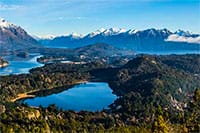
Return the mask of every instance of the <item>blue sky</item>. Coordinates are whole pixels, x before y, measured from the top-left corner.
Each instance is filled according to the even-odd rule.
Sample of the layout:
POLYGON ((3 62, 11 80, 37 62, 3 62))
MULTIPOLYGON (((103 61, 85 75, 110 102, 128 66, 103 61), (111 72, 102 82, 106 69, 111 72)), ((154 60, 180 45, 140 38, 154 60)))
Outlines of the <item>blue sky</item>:
POLYGON ((156 28, 160 29, 165 28, 169 29, 173 31, 180 29, 188 30, 194 33, 200 33, 200 0, 0 0, 0 16, 9 21, 22 27, 26 30, 33 35, 43 36, 51 34, 54 35, 58 35, 70 33, 75 32, 79 33, 84 34, 94 31, 101 28, 106 28, 115 27, 129 29, 138 29, 140 30, 150 28, 156 28))

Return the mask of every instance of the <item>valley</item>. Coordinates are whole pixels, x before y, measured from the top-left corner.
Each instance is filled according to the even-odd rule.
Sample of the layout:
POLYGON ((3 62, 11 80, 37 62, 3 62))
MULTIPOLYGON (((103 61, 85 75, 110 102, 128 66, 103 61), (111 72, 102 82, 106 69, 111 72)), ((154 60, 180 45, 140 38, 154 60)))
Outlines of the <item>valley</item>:
POLYGON ((120 28, 102 28, 98 30, 81 35, 75 33, 45 38, 42 38, 31 35, 21 27, 11 23, 1 18, 0 21, 0 124, 0 132, 5 133, 22 133, 31 132, 35 133, 39 132, 44 133, 62 133, 69 132, 74 133, 78 132, 85 133, 89 132, 93 133, 97 132, 136 133, 140 132, 145 133, 153 132, 157 133, 196 132, 200 132, 200 52, 200 35, 181 30, 171 31, 165 28, 161 29, 150 28, 142 30, 131 29, 127 30, 120 28))

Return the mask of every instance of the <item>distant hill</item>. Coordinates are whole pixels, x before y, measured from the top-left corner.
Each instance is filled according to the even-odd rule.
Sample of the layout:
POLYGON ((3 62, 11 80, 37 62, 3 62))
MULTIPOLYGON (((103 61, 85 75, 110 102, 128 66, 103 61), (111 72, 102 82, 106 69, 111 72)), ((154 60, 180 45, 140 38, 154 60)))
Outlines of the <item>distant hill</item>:
POLYGON ((177 55, 163 56, 157 56, 141 55, 128 62, 127 64, 119 68, 102 69, 91 72, 93 76, 100 77, 104 81, 108 82, 111 87, 114 91, 120 98, 113 103, 111 107, 114 112, 125 112, 131 116, 137 116, 140 120, 142 116, 146 117, 151 116, 156 107, 160 106, 169 112, 173 113, 183 111, 187 106, 187 104, 190 100, 191 96, 195 90, 200 87, 199 73, 200 69, 198 66, 199 60, 199 55, 183 55, 175 56, 177 55), (174 64, 171 63, 174 62, 174 64))
MULTIPOLYGON (((39 60, 40 62, 44 62, 45 63, 51 61, 71 60, 72 61, 88 61, 103 60, 106 62, 112 58, 121 57, 131 57, 135 56, 135 52, 131 50, 129 50, 117 48, 111 45, 103 43, 98 43, 90 45, 89 45, 73 49, 68 49, 50 48, 45 48, 47 49, 42 48, 42 49, 38 51, 45 57, 41 57, 39 60)), ((33 51, 32 51, 30 52, 35 52, 33 51)))
POLYGON ((129 55, 133 55, 134 53, 134 52, 129 50, 125 50, 118 48, 114 47, 114 46, 103 43, 96 43, 98 44, 89 45, 82 47, 74 49, 74 52, 80 55, 82 55, 92 57, 92 56, 95 57, 100 57, 105 56, 103 57, 109 56, 107 57, 118 56, 129 55))
POLYGON ((76 34, 73 34, 64 36, 60 36, 49 39, 43 39, 39 40, 43 45, 51 47, 61 47, 74 48, 81 47, 85 45, 97 43, 101 42, 102 43, 106 43, 116 47, 121 48, 131 49, 137 51, 147 51, 151 52, 158 51, 171 51, 175 50, 179 51, 184 50, 196 50, 196 51, 200 50, 200 35, 196 34, 193 34, 187 31, 179 30, 175 32, 172 32, 167 29, 153 29, 155 28, 144 30, 134 30, 132 29, 128 30, 113 28, 109 28, 111 29, 100 29, 94 32, 88 34, 84 36, 76 34))
POLYGON ((1 18, 0 19, 0 47, 1 51, 5 52, 6 51, 12 51, 22 49, 32 48, 36 48, 41 47, 41 45, 23 29, 19 26, 12 24, 1 18))

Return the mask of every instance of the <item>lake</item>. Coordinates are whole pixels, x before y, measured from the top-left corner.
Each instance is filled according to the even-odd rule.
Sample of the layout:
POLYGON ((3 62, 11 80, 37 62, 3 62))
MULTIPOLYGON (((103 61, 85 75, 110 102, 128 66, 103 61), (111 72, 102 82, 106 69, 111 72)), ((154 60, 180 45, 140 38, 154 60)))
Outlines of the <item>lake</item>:
POLYGON ((70 110, 79 111, 83 110, 90 111, 100 111, 100 110, 108 108, 109 105, 112 104, 117 97, 116 95, 112 94, 112 91, 108 84, 103 82, 89 82, 77 85, 69 89, 64 91, 57 94, 53 94, 48 96, 41 97, 37 97, 30 99, 26 99, 22 101, 25 103, 26 103, 30 106, 40 106, 46 107, 50 105, 51 104, 55 104, 56 106, 65 110, 70 110))
POLYGON ((9 63, 10 64, 6 67, 2 68, 0 68, 0 75, 19 74, 25 73, 29 73, 29 71, 30 69, 43 66, 43 64, 42 64, 38 62, 37 63, 37 58, 41 57, 43 55, 33 54, 28 58, 20 58, 13 55, 11 56, 4 57, 4 59, 8 61, 9 63))

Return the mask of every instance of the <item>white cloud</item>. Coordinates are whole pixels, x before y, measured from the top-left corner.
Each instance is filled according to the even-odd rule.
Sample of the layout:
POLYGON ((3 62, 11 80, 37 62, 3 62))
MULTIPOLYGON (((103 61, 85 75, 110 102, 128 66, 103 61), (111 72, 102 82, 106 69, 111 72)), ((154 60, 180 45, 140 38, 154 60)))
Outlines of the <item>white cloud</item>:
POLYGON ((12 10, 16 10, 22 8, 24 6, 18 5, 8 5, 0 3, 0 11, 12 10))
POLYGON ((180 36, 176 34, 173 34, 169 36, 168 37, 165 41, 180 42, 195 43, 200 44, 200 36, 196 37, 188 37, 180 36))
POLYGON ((80 17, 76 17, 76 19, 81 20, 86 19, 86 17, 84 17, 78 16, 80 17))

